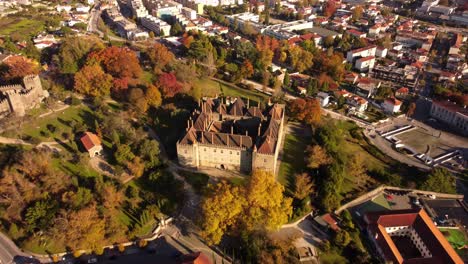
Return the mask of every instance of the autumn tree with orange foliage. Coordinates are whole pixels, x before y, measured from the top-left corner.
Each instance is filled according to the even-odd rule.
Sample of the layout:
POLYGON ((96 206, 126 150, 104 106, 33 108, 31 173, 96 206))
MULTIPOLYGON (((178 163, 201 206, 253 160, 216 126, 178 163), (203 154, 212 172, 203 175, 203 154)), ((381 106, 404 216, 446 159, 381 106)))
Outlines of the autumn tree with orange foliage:
POLYGON ((329 17, 333 15, 336 11, 337 7, 336 8, 336 4, 334 0, 328 0, 326 4, 325 3, 324 14, 325 17, 329 17))
POLYGON ((102 68, 97 64, 93 65, 88 65, 83 67, 80 71, 75 74, 74 81, 74 90, 79 93, 89 96, 99 97, 110 94, 110 89, 112 85, 112 76, 104 72, 102 68))
POLYGON ((156 73, 160 73, 166 66, 174 61, 175 57, 173 53, 165 46, 162 44, 156 42, 153 46, 147 50, 147 53, 154 68, 154 72, 156 73))
POLYGON ((95 60, 100 63, 105 71, 111 75, 116 78, 139 78, 142 72, 136 53, 128 48, 124 47, 111 46, 103 50, 96 52, 91 53, 87 61, 95 60))
POLYGON ((298 98, 291 102, 289 107, 291 114, 291 116, 299 120, 311 125, 316 126, 320 123, 321 117, 321 111, 320 102, 316 99, 312 99, 308 98, 306 99, 298 98))
POLYGON ((1 75, 2 78, 9 82, 19 82, 24 76, 38 74, 39 72, 39 68, 37 64, 29 59, 22 56, 14 56, 9 58, 5 63, 5 69, 1 75))
POLYGON ((263 35, 259 35, 256 40, 256 46, 258 53, 258 61, 262 69, 264 70, 271 65, 273 57, 275 52, 279 47, 279 42, 274 38, 272 38, 268 36, 263 35))
POLYGON ((251 77, 254 73, 254 69, 252 63, 249 61, 251 60, 245 59, 241 67, 240 74, 241 72, 241 78, 247 78, 251 77))

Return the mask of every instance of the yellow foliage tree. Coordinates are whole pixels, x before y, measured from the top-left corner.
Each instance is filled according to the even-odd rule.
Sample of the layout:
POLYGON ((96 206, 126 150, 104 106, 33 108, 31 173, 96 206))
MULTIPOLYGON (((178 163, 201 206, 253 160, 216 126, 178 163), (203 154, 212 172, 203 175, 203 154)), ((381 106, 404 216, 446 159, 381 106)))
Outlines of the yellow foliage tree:
POLYGON ((255 171, 251 177, 248 185, 243 187, 235 187, 225 182, 220 183, 214 186, 211 195, 205 198, 202 204, 203 217, 202 232, 202 237, 210 244, 215 244, 219 243, 225 233, 243 231, 251 232, 260 229, 274 230, 287 222, 292 213, 292 199, 283 197, 284 188, 280 183, 276 182, 274 176, 270 173, 262 171, 255 171))
POLYGON ((216 244, 220 242, 223 235, 229 228, 234 227, 237 223, 239 216, 242 212, 245 204, 245 200, 241 190, 239 187, 234 187, 224 181, 213 186, 213 190, 212 195, 208 196, 202 203, 203 217, 203 230, 201 234, 204 239, 210 244, 216 244))
POLYGON ((274 175, 268 172, 262 171, 256 171, 252 175, 246 190, 246 196, 247 202, 243 218, 243 225, 247 231, 252 231, 256 229, 263 228, 270 230, 276 229, 287 222, 292 213, 292 198, 284 198, 284 188, 280 183, 276 182, 274 175))

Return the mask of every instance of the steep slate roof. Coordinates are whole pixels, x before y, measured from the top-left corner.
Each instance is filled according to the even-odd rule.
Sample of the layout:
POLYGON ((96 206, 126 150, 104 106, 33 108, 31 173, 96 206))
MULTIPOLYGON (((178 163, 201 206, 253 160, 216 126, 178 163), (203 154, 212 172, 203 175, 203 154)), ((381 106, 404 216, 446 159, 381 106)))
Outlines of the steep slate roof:
POLYGON ((88 151, 94 147, 97 146, 101 145, 101 141, 98 137, 98 136, 90 132, 85 132, 83 136, 80 139, 80 140, 87 151, 88 151))
POLYGON ((376 241, 383 253, 386 259, 396 263, 410 264, 413 263, 450 263, 461 264, 463 261, 451 246, 444 236, 434 224, 431 219, 423 209, 410 209, 408 210, 395 210, 391 211, 367 213, 365 217, 368 228, 372 236, 376 241), (390 236, 386 231, 384 227, 395 227, 398 226, 411 226, 420 237, 433 257, 427 258, 420 258, 404 259, 390 236))
POLYGON ((231 106, 229 111, 229 115, 236 116, 243 116, 244 114, 245 103, 243 101, 240 97, 237 97, 237 98, 233 104, 231 106))
POLYGON ((246 113, 245 116, 252 117, 257 117, 261 119, 265 118, 264 117, 260 108, 258 107, 253 106, 249 108, 246 113))
POLYGON ((198 143, 205 144, 219 145, 222 146, 238 148, 249 148, 253 146, 251 137, 243 135, 232 134, 226 133, 212 132, 196 131, 196 140, 198 143))
POLYGON ((269 114, 273 119, 277 119, 277 120, 282 118, 283 110, 284 109, 277 104, 274 104, 271 109, 270 108, 269 114))

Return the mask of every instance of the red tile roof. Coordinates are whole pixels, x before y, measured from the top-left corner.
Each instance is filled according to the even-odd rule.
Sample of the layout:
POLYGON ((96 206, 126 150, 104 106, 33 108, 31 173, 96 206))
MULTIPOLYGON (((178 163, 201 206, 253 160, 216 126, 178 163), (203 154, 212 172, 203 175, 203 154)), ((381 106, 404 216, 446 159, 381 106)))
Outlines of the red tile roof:
POLYGON ((390 211, 366 213, 365 220, 368 225, 368 229, 374 239, 382 251, 385 259, 394 263, 446 263, 461 264, 464 262, 451 246, 443 235, 434 224, 423 208, 418 210, 412 209, 407 210, 396 210, 390 211), (384 227, 397 227, 400 226, 411 226, 417 233, 431 254, 431 257, 421 258, 404 259, 390 236, 386 231, 384 227))
POLYGON ((322 218, 330 227, 332 229, 336 231, 340 230, 340 228, 337 224, 337 222, 335 218, 329 213, 328 213, 324 215, 323 214, 322 218))
POLYGON ((182 257, 182 259, 181 263, 184 264, 212 264, 211 260, 204 254, 201 252, 196 252, 188 254, 187 254, 182 257))
POLYGON ((80 139, 80 140, 87 151, 88 151, 94 147, 100 145, 101 145, 101 141, 98 137, 98 136, 90 132, 85 132, 85 133, 80 139))
POLYGON ((401 105, 401 101, 396 99, 392 97, 390 98, 385 99, 385 102, 387 102, 393 105, 401 105))
POLYGON ((403 87, 399 88, 397 91, 396 89, 396 93, 401 94, 407 94, 409 93, 409 89, 406 87, 403 87))

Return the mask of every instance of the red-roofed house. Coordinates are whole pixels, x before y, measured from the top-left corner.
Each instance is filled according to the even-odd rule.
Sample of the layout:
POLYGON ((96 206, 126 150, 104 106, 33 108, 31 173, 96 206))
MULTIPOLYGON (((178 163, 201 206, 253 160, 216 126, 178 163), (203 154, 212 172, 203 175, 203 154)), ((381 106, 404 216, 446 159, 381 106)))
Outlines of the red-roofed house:
POLYGON ((368 106, 368 101, 360 96, 355 95, 346 98, 346 103, 354 107, 355 107, 356 111, 360 112, 364 112, 367 108, 368 106))
POLYGON ((398 89, 397 89, 395 93, 395 96, 398 98, 402 98, 406 97, 409 93, 409 89, 406 87, 402 87, 398 89))
POLYGON ((355 37, 360 38, 364 38, 366 37, 366 33, 364 33, 354 29, 350 29, 352 30, 348 30, 347 33, 355 37))
POLYGON ((101 141, 98 136, 90 132, 85 132, 83 136, 80 139, 80 140, 84 147, 88 152, 91 158, 96 156, 98 155, 102 155, 103 148, 101 144, 101 141))
POLYGON ((340 229, 340 228, 337 224, 337 220, 329 213, 325 214, 324 215, 315 217, 314 219, 317 223, 325 228, 334 230, 335 231, 341 230, 340 229))
POLYGON ((394 114, 392 113, 396 113, 400 111, 401 104, 403 104, 399 100, 392 97, 384 100, 384 102, 382 105, 384 112, 394 114))
POLYGON ((366 72, 373 68, 375 64, 375 57, 373 56, 369 56, 361 58, 355 61, 355 67, 358 71, 362 72, 366 72))

